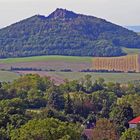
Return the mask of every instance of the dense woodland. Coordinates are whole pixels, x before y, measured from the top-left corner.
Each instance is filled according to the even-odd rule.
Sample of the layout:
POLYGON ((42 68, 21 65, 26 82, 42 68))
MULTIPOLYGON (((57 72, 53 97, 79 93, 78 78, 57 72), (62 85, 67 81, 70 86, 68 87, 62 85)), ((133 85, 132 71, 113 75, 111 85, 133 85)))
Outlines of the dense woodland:
POLYGON ((122 84, 109 82, 107 83, 101 78, 91 82, 91 76, 87 75, 79 80, 69 81, 67 80, 62 84, 58 86, 51 81, 49 77, 41 77, 38 75, 29 74, 29 75, 22 76, 18 79, 14 81, 9 83, 4 83, 6 82, 0 84, 0 139, 3 140, 86 140, 86 136, 81 134, 83 134, 84 129, 89 128, 93 129, 93 134, 94 140, 140 140, 140 131, 139 127, 136 129, 128 129, 128 121, 140 115, 140 82, 138 81, 134 83, 122 84))
POLYGON ((137 34, 122 27, 111 23, 99 18, 77 14, 63 9, 58 9, 47 17, 39 15, 37 15, 19 22, 10 26, 0 30, 0 58, 11 57, 36 56, 37 55, 59 55, 80 56, 117 56, 124 55, 124 52, 122 51, 122 47, 131 48, 140 48, 140 38, 137 34))

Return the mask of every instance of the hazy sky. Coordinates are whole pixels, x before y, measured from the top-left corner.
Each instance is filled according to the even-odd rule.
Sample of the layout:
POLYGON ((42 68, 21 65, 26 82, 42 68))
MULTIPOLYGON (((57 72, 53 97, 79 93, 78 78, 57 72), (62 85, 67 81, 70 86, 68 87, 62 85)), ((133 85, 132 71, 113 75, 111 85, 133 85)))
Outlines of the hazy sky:
POLYGON ((46 15, 46 16, 57 8, 65 8, 69 10, 71 10, 75 12, 84 14, 96 16, 102 18, 103 18, 117 24, 122 25, 140 25, 140 15, 139 17, 140 11, 140 0, 0 0, 0 28, 4 27, 11 24, 28 17, 32 16, 36 14, 46 15))

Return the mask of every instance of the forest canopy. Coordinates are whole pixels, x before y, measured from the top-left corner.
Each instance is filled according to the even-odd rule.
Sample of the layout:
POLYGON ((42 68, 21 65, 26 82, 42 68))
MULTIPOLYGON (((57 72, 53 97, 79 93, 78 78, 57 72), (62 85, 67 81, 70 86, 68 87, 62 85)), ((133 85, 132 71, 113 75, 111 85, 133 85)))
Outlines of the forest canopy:
POLYGON ((116 140, 116 138, 120 138, 123 140, 127 140, 127 138, 132 138, 139 137, 138 134, 140 131, 139 127, 134 129, 128 129, 129 127, 128 122, 134 118, 140 115, 140 108, 139 110, 140 102, 140 82, 132 83, 128 83, 124 85, 117 83, 113 83, 111 82, 107 83, 104 79, 100 78, 94 81, 91 80, 91 76, 87 75, 79 80, 70 81, 66 80, 64 84, 56 85, 50 79, 50 77, 41 77, 36 74, 27 74, 29 75, 22 76, 18 79, 14 81, 9 83, 4 83, 6 82, 0 84, 0 138, 3 140, 39 140, 57 139, 66 140, 78 140, 86 138, 83 132, 87 129, 91 129, 93 138, 97 140, 103 140, 104 138, 108 138, 112 140, 116 140), (102 136, 97 134, 101 134, 102 132, 102 136))

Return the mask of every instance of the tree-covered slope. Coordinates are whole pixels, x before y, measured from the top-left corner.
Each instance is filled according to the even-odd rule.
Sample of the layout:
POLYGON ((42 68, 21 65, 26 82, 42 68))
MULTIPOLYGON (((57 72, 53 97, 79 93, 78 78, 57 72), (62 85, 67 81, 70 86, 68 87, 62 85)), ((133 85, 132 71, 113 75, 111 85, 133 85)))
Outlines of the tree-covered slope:
POLYGON ((11 57, 43 55, 62 55, 83 56, 119 56, 124 54, 121 47, 132 48, 140 48, 140 37, 135 33, 124 28, 106 21, 107 20, 100 19, 95 17, 78 14, 62 9, 57 9, 47 17, 39 15, 36 15, 30 18, 24 20, 5 28, 0 30, 0 58, 7 57, 11 57))

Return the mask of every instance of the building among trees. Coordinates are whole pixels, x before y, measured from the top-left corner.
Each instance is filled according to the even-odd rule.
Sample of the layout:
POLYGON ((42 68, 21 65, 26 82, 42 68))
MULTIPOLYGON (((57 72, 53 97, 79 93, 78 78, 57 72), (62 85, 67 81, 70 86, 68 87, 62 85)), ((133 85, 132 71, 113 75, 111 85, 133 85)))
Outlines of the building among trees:
POLYGON ((133 119, 134 120, 129 121, 129 127, 132 128, 137 128, 137 127, 140 123, 140 116, 133 119))

